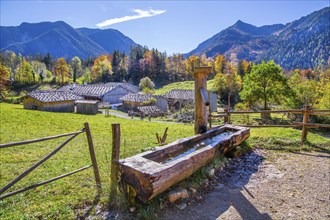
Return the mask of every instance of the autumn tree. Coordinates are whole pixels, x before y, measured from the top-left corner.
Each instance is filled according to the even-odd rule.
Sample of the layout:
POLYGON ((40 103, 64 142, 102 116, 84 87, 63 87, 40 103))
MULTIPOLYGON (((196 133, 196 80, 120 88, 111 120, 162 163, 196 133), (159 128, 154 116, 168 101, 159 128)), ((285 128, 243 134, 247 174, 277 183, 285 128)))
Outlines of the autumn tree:
POLYGON ((34 82, 34 72, 32 67, 29 62, 27 62, 25 58, 21 57, 21 61, 16 70, 15 78, 14 78, 16 83, 20 85, 30 84, 34 82))
POLYGON ((140 89, 144 92, 146 93, 150 93, 152 92, 154 88, 154 84, 149 77, 145 77, 141 79, 139 85, 140 89))
POLYGON ((223 71, 225 67, 226 62, 227 62, 224 56, 222 55, 217 55, 217 57, 215 59, 214 64, 215 72, 216 74, 221 73, 223 73, 223 71))
POLYGON ((248 74, 250 73, 252 67, 252 63, 251 63, 244 59, 243 59, 239 61, 238 64, 237 72, 239 76, 240 75, 242 77, 243 77, 248 74))
POLYGON ((112 59, 111 55, 102 55, 95 59, 94 64, 92 68, 92 75, 93 81, 101 81, 105 83, 111 81, 111 77, 113 73, 112 68, 112 64, 111 66, 112 59))
POLYGON ((80 77, 82 70, 82 63, 79 57, 76 56, 71 59, 71 63, 70 63, 72 70, 72 76, 73 82, 76 82, 76 80, 79 76, 80 77))
POLYGON ((2 63, 4 62, 0 62, 0 100, 4 99, 6 97, 9 85, 10 79, 10 74, 7 67, 2 63))
POLYGON ((226 96, 228 98, 227 100, 228 106, 230 106, 231 100, 231 96, 236 95, 237 97, 237 93, 241 90, 242 86, 242 81, 241 77, 237 74, 237 70, 236 69, 231 63, 227 62, 226 63, 223 72, 225 73, 219 73, 215 76, 212 90, 216 92, 222 97, 226 96))
POLYGON ((42 83, 43 81, 47 76, 46 73, 47 75, 47 69, 45 64, 39 61, 31 61, 31 65, 33 69, 34 72, 33 76, 34 82, 36 82, 40 80, 42 83))
POLYGON ((61 82, 59 83, 63 84, 69 80, 69 67, 67 63, 64 58, 59 58, 56 60, 55 67, 55 73, 57 81, 57 82, 61 82))
POLYGON ((290 107, 291 108, 301 108, 306 104, 310 105, 312 107, 317 103, 319 96, 320 98, 320 93, 318 90, 319 85, 317 81, 313 79, 309 79, 303 74, 296 73, 288 79, 288 84, 291 89, 292 93, 287 95, 286 100, 286 106, 290 107))
POLYGON ((287 80, 281 72, 281 66, 274 64, 276 63, 272 60, 266 63, 263 60, 261 64, 255 65, 252 68, 251 73, 244 76, 243 89, 240 93, 241 99, 252 104, 259 101, 263 102, 263 107, 265 110, 269 108, 268 103, 272 101, 279 103, 284 94, 288 92, 287 80))

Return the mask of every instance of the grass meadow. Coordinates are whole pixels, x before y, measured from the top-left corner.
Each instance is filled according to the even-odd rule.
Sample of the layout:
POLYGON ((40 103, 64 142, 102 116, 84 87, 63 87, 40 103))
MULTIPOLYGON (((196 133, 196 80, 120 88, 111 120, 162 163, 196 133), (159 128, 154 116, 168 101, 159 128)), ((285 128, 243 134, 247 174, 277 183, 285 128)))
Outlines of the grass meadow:
MULTIPOLYGON (((0 200, 0 219, 67 219, 84 218, 84 213, 88 212, 93 213, 96 204, 106 204, 113 198, 109 198, 111 155, 111 123, 121 123, 121 159, 139 153, 144 148, 148 148, 156 145, 155 133, 161 133, 169 126, 168 142, 193 135, 193 124, 188 125, 123 119, 112 116, 106 117, 100 114, 92 116, 69 113, 56 113, 28 110, 24 110, 22 105, 0 103, 0 143, 6 143, 32 139, 71 132, 80 130, 87 121, 90 126, 102 181, 102 193, 100 199, 96 200, 97 193, 92 168, 57 181, 5 199, 0 200)), ((85 133, 82 133, 50 159, 28 175, 20 182, 7 191, 10 191, 63 174, 87 165, 91 164, 85 133)), ((329 151, 330 145, 330 140, 313 133, 308 134, 309 142, 305 145, 300 144, 301 131, 289 128, 260 128, 251 130, 251 136, 247 142, 252 147, 261 147, 270 149, 317 150, 329 151)), ((30 166, 42 158, 67 139, 63 137, 58 139, 26 145, 0 149, 0 187, 2 187, 30 166)))

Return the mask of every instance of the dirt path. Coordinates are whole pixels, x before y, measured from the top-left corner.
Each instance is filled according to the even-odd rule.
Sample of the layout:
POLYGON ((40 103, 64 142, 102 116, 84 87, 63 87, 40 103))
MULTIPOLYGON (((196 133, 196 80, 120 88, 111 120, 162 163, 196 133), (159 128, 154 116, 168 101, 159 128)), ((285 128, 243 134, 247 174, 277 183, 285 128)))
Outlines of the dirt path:
POLYGON ((159 215, 160 219, 166 220, 199 219, 203 220, 212 219, 230 219, 228 220, 246 219, 330 219, 330 153, 311 152, 289 153, 261 150, 257 150, 231 161, 226 168, 216 174, 216 176, 205 189, 207 191, 199 192, 193 198, 186 201, 187 207, 183 210, 179 210, 175 205, 164 211, 159 215))

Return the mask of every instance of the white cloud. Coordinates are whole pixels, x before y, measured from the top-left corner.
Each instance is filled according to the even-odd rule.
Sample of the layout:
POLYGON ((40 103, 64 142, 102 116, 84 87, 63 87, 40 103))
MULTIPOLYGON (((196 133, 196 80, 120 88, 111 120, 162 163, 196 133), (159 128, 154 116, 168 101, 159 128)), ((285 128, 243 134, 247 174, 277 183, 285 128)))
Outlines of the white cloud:
POLYGON ((131 20, 144 18, 147 17, 151 17, 162 14, 166 12, 166 10, 155 10, 151 9, 147 10, 136 9, 132 10, 137 14, 135 15, 126 16, 119 18, 114 18, 103 21, 95 25, 100 28, 114 24, 123 22, 131 20))

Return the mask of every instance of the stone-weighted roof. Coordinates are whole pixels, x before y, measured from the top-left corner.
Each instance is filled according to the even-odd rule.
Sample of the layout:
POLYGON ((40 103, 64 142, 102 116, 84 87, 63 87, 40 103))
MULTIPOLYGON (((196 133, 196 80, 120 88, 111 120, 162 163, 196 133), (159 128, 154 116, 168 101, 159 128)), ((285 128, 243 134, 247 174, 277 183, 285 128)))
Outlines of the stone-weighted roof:
POLYGON ((72 100, 78 100, 83 98, 80 96, 78 96, 69 92, 63 91, 43 91, 37 90, 35 91, 34 91, 27 95, 29 96, 40 101, 41 102, 56 102, 72 100))
POLYGON ((77 95, 101 98, 103 95, 119 86, 128 91, 134 93, 138 92, 138 88, 134 86, 127 83, 119 83, 111 82, 113 83, 100 84, 80 85, 75 84, 69 85, 64 86, 58 89, 58 91, 65 91, 73 93, 77 95))
POLYGON ((188 100, 194 100, 194 95, 195 97, 194 90, 184 90, 174 89, 170 91, 165 94, 164 97, 169 99, 173 99, 188 100))
POLYGON ((159 116, 159 115, 163 114, 163 111, 156 106, 140 106, 142 107, 137 107, 140 112, 141 112, 145 115, 159 116))
POLYGON ((130 93, 120 98, 120 100, 125 101, 141 103, 141 102, 148 101, 152 98, 152 95, 148 94, 142 94, 130 93))

